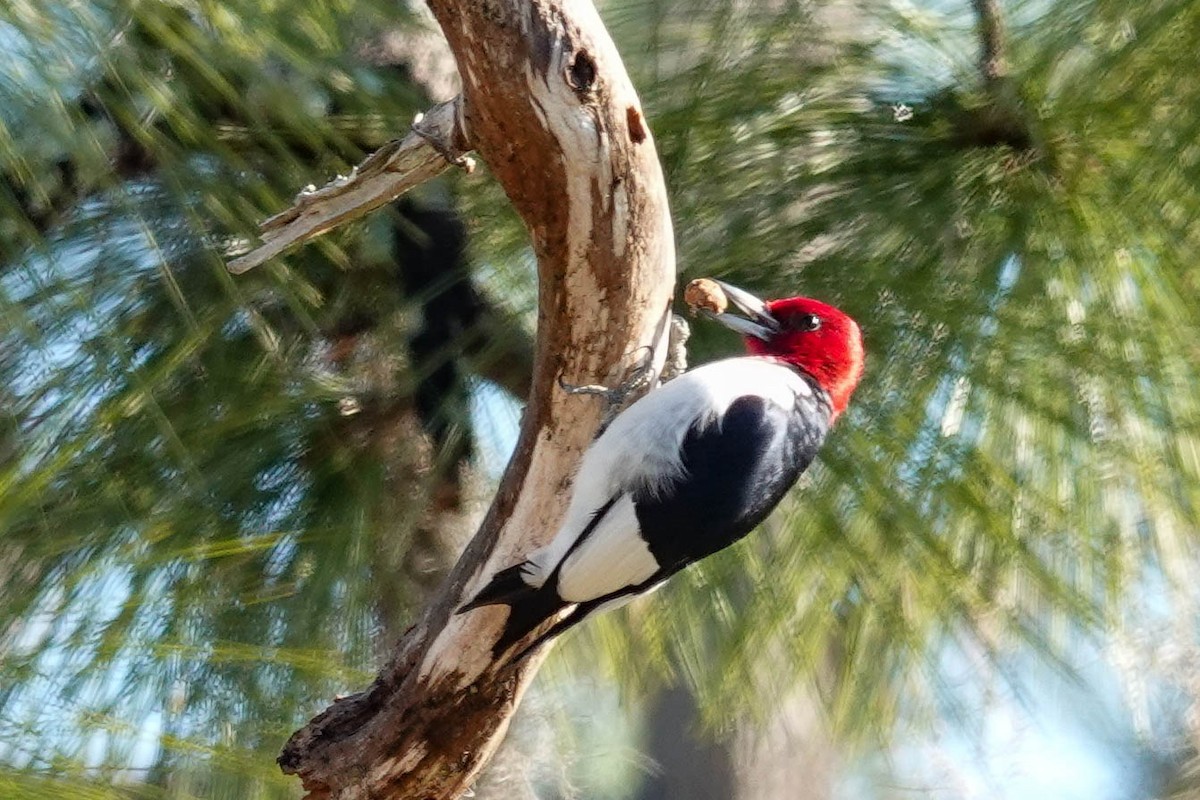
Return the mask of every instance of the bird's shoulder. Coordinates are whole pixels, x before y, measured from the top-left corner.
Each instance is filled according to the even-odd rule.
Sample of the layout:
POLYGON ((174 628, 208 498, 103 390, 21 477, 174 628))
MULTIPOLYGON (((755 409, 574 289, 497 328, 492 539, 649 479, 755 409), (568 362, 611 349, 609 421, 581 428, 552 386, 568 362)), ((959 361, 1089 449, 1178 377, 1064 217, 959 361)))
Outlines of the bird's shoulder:
MULTIPOLYGON (((772 422, 788 425, 790 420, 811 420, 814 425, 822 425, 828 418, 828 398, 810 378, 770 358, 744 357, 713 362, 687 372, 640 399, 620 415, 586 452, 579 476, 586 480, 596 479, 605 488, 596 496, 602 501, 622 491, 660 486, 682 475, 684 440, 696 430, 725 430, 727 413, 736 406, 742 419, 749 410, 772 422), (748 406, 744 398, 752 398, 748 406)), ((740 425, 728 430, 730 436, 744 435, 740 425)))
POLYGON ((746 394, 761 395, 785 407, 790 406, 796 397, 812 397, 818 390, 813 380, 792 367, 774 358, 754 356, 745 356, 718 360, 692 369, 662 387, 659 391, 702 394, 719 410, 724 410, 737 398, 746 394))
POLYGON ((828 405, 828 397, 811 378, 774 359, 757 357, 739 357, 712 362, 689 371, 643 397, 617 418, 607 432, 613 440, 635 437, 659 447, 665 444, 659 436, 669 431, 682 434, 692 427, 718 423, 734 403, 745 397, 762 398, 766 406, 776 407, 786 412, 819 413, 828 405))

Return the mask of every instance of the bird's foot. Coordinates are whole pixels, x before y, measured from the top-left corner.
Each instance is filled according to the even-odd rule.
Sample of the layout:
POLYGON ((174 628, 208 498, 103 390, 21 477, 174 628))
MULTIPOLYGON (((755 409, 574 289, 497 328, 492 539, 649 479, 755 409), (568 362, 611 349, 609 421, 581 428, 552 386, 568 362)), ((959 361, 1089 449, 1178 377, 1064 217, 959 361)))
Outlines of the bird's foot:
POLYGON ((657 381, 658 375, 654 367, 654 350, 649 346, 641 348, 643 354, 634 365, 628 368, 619 383, 614 388, 596 384, 582 385, 571 384, 559 378, 559 384, 563 391, 572 395, 588 395, 601 397, 605 404, 605 411, 597 432, 597 436, 604 431, 631 400, 641 395, 657 381))
POLYGON ((611 387, 596 384, 584 385, 573 385, 559 378, 559 385, 567 393, 573 395, 588 395, 601 397, 605 403, 605 412, 596 435, 599 436, 629 403, 653 387, 655 383, 668 381, 688 370, 686 344, 690 334, 690 326, 682 316, 671 314, 666 357, 661 373, 654 369, 654 349, 648 346, 640 348, 642 355, 635 364, 628 368, 617 386, 611 387))

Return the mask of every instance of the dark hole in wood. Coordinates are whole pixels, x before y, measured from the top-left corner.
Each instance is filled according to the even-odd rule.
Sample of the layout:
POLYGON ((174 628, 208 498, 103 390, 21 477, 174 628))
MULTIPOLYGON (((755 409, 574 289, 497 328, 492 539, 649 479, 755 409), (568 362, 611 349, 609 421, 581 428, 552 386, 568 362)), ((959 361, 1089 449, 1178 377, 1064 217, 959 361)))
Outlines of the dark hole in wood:
POLYGON ((586 51, 581 51, 576 54, 575 58, 569 68, 569 82, 576 91, 582 93, 591 91, 596 80, 597 70, 595 62, 586 51))

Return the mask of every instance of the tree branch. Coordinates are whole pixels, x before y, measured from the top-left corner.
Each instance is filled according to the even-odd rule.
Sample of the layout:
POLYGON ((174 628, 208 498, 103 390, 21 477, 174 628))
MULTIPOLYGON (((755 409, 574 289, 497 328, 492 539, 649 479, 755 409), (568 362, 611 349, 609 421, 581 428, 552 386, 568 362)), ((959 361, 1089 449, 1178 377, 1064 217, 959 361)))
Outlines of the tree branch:
POLYGON ((999 6, 998 0, 973 0, 981 44, 980 69, 986 83, 992 83, 1008 76, 1005 30, 999 6))
POLYGON ((284 251, 385 205, 412 188, 435 177, 453 163, 471 170, 474 164, 464 154, 470 149, 462 119, 462 103, 461 96, 437 105, 414 121, 411 132, 402 140, 394 140, 371 155, 347 176, 340 176, 320 189, 306 189, 295 198, 293 206, 269 218, 260 224, 262 242, 249 252, 234 259, 228 265, 231 272, 239 274, 263 263, 284 251))
POLYGON ((1007 33, 998 0, 972 0, 977 19, 977 28, 980 39, 979 67, 982 80, 983 104, 963 109, 956 121, 956 138, 964 147, 1008 147, 1019 153, 1041 154, 1031 117, 1022 100, 1019 87, 1010 74, 1007 33))
POLYGON ((600 410, 596 401, 556 392, 557 379, 577 384, 604 382, 642 360, 648 347, 659 370, 665 355, 675 265, 672 233, 662 173, 637 97, 593 5, 583 0, 434 0, 430 4, 454 52, 463 80, 463 115, 472 140, 529 228, 539 273, 539 328, 532 389, 516 450, 486 519, 438 595, 398 647, 390 663, 365 692, 338 701, 294 735, 279 758, 285 772, 299 775, 312 798, 453 798, 462 793, 496 747, 540 659, 536 654, 511 669, 491 661, 491 645, 499 636, 506 611, 497 608, 454 615, 464 598, 499 570, 550 540, 563 513, 573 470, 596 429, 600 410))

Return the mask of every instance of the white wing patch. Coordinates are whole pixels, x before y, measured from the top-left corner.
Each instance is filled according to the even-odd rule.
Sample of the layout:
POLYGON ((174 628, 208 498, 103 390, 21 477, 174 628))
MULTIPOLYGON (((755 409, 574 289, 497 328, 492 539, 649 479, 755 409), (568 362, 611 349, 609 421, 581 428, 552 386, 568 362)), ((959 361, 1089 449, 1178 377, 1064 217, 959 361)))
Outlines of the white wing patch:
POLYGON ((609 509, 605 516, 587 538, 564 562, 558 578, 558 594, 565 601, 575 603, 591 600, 646 581, 659 571, 659 566, 640 534, 633 500, 630 495, 623 495, 609 509))

